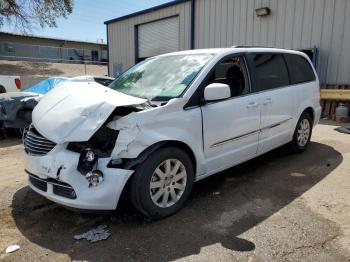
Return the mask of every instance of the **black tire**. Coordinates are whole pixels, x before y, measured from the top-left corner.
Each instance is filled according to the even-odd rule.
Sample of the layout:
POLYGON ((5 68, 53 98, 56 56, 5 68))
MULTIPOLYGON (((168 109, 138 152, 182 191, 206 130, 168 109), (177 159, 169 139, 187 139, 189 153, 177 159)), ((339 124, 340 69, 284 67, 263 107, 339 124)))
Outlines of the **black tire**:
POLYGON ((293 139, 290 143, 289 145, 291 150, 296 153, 300 153, 305 151, 310 141, 312 135, 312 131, 313 123, 312 119, 309 113, 305 112, 303 112, 299 119, 297 124, 293 135, 293 139), (305 144, 303 143, 298 142, 298 131, 301 127, 301 125, 303 121, 308 121, 309 127, 309 134, 305 144))
MULTIPOLYGON (((194 178, 194 172, 192 163, 190 158, 186 152, 176 147, 165 147, 167 148, 162 148, 154 152, 143 162, 137 166, 130 185, 130 198, 132 203, 136 209, 148 217, 154 219, 158 219, 166 217, 175 213, 181 209, 186 201, 189 197, 192 189, 194 178), (156 168, 164 162, 171 159, 173 161, 177 160, 182 163, 181 170, 185 169, 187 175, 186 178, 186 184, 182 193, 178 200, 168 207, 159 207, 152 199, 151 192, 158 192, 156 191, 151 191, 150 187, 152 178, 156 168)), ((171 184, 164 188, 165 184, 157 190, 170 191, 171 184)), ((180 190, 178 191, 173 188, 173 192, 180 192, 180 190)), ((177 182, 171 182, 172 185, 177 182)), ((160 180, 155 182, 161 182, 161 178, 160 180)), ((161 198, 165 198, 163 194, 161 198)), ((168 195, 170 198, 169 192, 168 195)))
POLYGON ((5 93, 6 93, 6 89, 2 86, 0 84, 0 94, 5 93))

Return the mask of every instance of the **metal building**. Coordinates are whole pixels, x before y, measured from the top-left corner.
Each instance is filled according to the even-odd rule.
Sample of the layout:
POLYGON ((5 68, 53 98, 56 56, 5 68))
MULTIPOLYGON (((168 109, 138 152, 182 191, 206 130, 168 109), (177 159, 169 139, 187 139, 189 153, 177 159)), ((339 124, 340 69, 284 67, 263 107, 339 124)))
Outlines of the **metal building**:
POLYGON ((0 32, 0 59, 8 60, 31 61, 71 62, 75 61, 78 62, 88 61, 97 62, 107 62, 107 44, 82 41, 77 41, 65 39, 42 37, 4 32, 0 32))
POLYGON ((148 57, 168 52, 190 49, 235 46, 233 45, 275 47, 299 50, 304 50, 313 58, 322 84, 333 85, 350 85, 350 0, 177 0, 159 6, 118 18, 106 21, 107 30, 109 65, 109 71, 111 75, 119 73, 141 60, 148 57))

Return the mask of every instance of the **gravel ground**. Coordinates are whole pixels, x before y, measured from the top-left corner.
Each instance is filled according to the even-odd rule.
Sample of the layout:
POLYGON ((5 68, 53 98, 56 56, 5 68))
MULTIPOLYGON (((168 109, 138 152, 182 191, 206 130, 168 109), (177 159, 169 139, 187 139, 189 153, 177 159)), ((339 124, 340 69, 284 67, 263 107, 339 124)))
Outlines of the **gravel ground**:
POLYGON ((312 143, 304 154, 291 154, 284 148, 278 149, 256 159, 213 176, 196 184, 190 200, 183 210, 171 217, 158 221, 149 221, 134 211, 126 200, 116 212, 100 215, 75 213, 46 200, 33 192, 26 185, 26 176, 23 170, 22 147, 18 139, 0 140, 0 261, 66 261, 77 260, 100 261, 166 261, 170 260, 191 261, 350 261, 350 135, 337 132, 335 122, 323 122, 314 129, 312 143), (106 224, 112 233, 109 239, 92 244, 84 240, 76 241, 72 237, 102 224, 106 224), (21 250, 11 254, 5 254, 5 248, 11 244, 20 244, 21 250))

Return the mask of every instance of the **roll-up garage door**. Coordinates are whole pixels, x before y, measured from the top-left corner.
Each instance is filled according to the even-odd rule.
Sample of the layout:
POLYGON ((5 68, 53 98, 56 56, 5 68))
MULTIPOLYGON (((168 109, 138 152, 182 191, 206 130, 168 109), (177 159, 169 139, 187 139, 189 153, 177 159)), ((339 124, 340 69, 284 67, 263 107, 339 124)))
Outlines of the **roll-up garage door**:
POLYGON ((140 59, 149 57, 170 52, 179 51, 179 17, 172 17, 149 23, 138 26, 138 56, 140 59))

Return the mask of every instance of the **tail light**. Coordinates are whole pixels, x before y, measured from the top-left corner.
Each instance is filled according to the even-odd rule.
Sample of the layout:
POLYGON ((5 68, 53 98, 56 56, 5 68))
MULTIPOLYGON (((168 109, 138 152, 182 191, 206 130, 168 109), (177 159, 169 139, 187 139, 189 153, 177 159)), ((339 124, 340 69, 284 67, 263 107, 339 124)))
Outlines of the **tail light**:
POLYGON ((21 89, 21 81, 18 77, 17 79, 16 77, 15 82, 17 89, 21 89))

